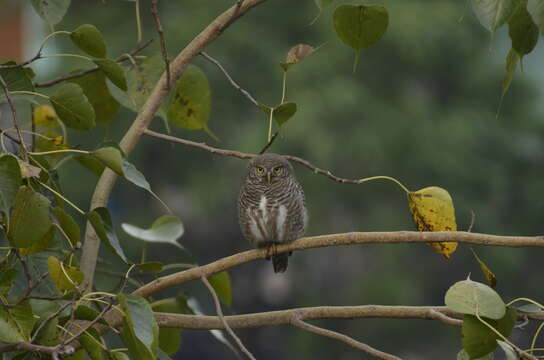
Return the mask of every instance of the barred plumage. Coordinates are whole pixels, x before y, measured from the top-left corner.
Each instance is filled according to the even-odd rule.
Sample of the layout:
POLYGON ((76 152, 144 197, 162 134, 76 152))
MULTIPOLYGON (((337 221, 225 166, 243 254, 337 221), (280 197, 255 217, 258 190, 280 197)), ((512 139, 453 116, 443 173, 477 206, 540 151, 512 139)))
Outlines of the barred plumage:
MULTIPOLYGON (((250 162, 241 189, 239 199, 239 221, 242 233, 247 240, 256 247, 272 246, 276 243, 292 242, 304 234, 307 218, 304 193, 301 186, 296 179, 291 165, 283 156, 275 154, 265 154, 255 157, 250 162)), ((284 272, 287 267, 289 254, 272 255, 273 264, 275 272, 284 272)))

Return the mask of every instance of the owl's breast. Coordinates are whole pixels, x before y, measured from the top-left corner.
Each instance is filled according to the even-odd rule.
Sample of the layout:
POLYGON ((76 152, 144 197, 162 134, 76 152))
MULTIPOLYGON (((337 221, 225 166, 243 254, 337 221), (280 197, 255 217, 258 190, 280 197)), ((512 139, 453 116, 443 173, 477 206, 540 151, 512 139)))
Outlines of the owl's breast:
POLYGON ((252 242, 256 243, 275 242, 285 242, 286 226, 286 221, 288 213, 286 206, 278 203, 264 194, 262 194, 257 205, 250 206, 246 209, 249 222, 249 231, 252 238, 252 242))

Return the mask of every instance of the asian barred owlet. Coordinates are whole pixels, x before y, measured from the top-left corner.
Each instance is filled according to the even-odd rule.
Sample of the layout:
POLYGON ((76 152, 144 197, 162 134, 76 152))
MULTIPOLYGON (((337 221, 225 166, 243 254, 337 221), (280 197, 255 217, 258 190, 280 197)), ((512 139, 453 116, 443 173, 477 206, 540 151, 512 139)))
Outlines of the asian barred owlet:
MULTIPOLYGON (((239 221, 242 233, 247 240, 256 247, 273 247, 274 244, 292 242, 304 234, 307 218, 304 193, 301 186, 296 179, 292 166, 283 156, 275 154, 265 154, 257 156, 250 161, 241 189, 239 197, 239 221)), ((272 254, 274 272, 286 272, 289 253, 272 254)))

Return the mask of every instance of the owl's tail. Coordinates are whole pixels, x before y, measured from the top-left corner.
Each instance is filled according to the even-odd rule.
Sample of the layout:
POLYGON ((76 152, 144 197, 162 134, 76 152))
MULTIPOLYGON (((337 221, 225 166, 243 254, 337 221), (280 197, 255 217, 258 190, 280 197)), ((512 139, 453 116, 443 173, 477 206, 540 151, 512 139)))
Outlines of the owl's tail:
POLYGON ((281 253, 283 254, 278 254, 273 256, 272 259, 274 270, 275 273, 282 273, 286 271, 288 266, 288 260, 289 254, 287 253, 281 253))

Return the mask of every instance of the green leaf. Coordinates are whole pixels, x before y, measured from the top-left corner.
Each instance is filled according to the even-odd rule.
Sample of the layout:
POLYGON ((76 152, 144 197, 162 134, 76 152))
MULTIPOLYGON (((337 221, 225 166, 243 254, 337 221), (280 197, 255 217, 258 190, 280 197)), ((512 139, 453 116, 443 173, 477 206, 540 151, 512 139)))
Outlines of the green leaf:
POLYGON ((85 352, 85 350, 83 349, 78 349, 73 355, 66 357, 63 358, 63 360, 84 360, 85 352))
POLYGON ((506 357, 506 360, 517 360, 520 358, 519 357, 514 349, 507 343, 501 340, 498 339, 496 340, 498 344, 504 352, 506 357))
POLYGON ((536 305, 532 303, 529 303, 515 307, 519 312, 529 313, 542 312, 544 311, 544 309, 543 309, 536 305))
POLYGON ((517 67, 520 57, 516 51, 512 48, 509 52, 507 56, 506 63, 506 69, 502 84, 501 91, 501 103, 504 96, 508 90, 511 84, 513 77, 513 75, 517 67))
POLYGON ((525 6, 519 6, 514 14, 508 23, 509 27, 509 33, 512 43, 512 47, 518 54, 521 57, 531 52, 537 44, 539 36, 539 30, 537 26, 533 21, 525 6))
POLYGON ((136 264, 136 267, 143 272, 152 273, 158 273, 162 271, 164 266, 163 263, 156 261, 149 261, 151 262, 139 263, 141 264, 136 264))
POLYGON ((300 44, 291 48, 288 53, 285 62, 280 63, 280 66, 286 71, 292 66, 303 60, 306 57, 312 54, 316 49, 312 46, 304 44, 300 44))
POLYGON ((94 109, 89 102, 82 89, 79 85, 72 83, 65 83, 52 95, 50 96, 50 100, 58 116, 65 125, 76 130, 89 130, 95 126, 95 116, 94 109))
POLYGON ((20 254, 23 256, 31 254, 36 254, 42 252, 46 250, 50 247, 53 240, 57 229, 53 226, 51 226, 48 232, 39 240, 35 242, 29 247, 20 249, 20 254))
POLYGON ((209 131, 207 125, 211 110, 211 90, 206 76, 201 69, 193 65, 188 65, 180 78, 176 83, 174 93, 169 105, 167 113, 168 121, 176 126, 186 129, 193 130, 202 130, 209 131))
POLYGON ((85 95, 93 107, 95 114, 95 122, 99 124, 108 124, 117 114, 120 108, 120 105, 111 94, 106 84, 106 74, 102 71, 95 71, 81 77, 70 80, 70 82, 76 83, 82 88, 85 95))
MULTIPOLYGON (((80 304, 76 309, 74 312, 74 318, 78 320, 82 320, 93 321, 101 314, 98 311, 91 308, 85 305, 80 304)), ((105 325, 108 325, 106 321, 102 318, 98 320, 98 322, 105 325)))
POLYGON ((527 6, 527 10, 530 14, 532 18, 534 23, 539 27, 541 34, 543 34, 544 36, 544 0, 528 0, 527 6))
POLYGON ((35 10, 38 14, 45 22, 51 26, 56 24, 60 22, 66 13, 70 5, 70 0, 30 0, 35 10))
POLYGON ((119 294, 118 299, 119 303, 124 314, 123 321, 123 328, 122 335, 133 358, 145 360, 149 359, 154 360, 157 355, 159 330, 150 304, 143 298, 139 296, 130 294, 131 295, 119 294))
POLYGON ((59 317, 55 317, 49 320, 42 328, 39 333, 36 339, 36 343, 40 345, 49 346, 53 346, 59 344, 60 341, 58 336, 59 334, 58 328, 59 322, 59 317))
POLYGON ((47 262, 48 268, 48 272, 50 277, 58 289, 62 291, 67 290, 71 290, 76 286, 82 283, 84 279, 84 274, 78 268, 64 264, 54 256, 49 256, 47 262))
POLYGON ((207 278, 217 294, 219 298, 225 305, 230 306, 232 302, 232 294, 230 277, 227 271, 222 271, 207 278))
POLYGON ((103 147, 105 148, 100 148, 91 152, 91 156, 92 155, 112 170, 119 175, 124 177, 122 166, 123 164, 123 157, 121 153, 118 148, 112 147, 103 147))
POLYGON ((61 208, 57 206, 53 210, 59 225, 62 229, 68 238, 70 242, 73 246, 77 245, 80 239, 80 230, 79 226, 75 220, 61 208))
POLYGON ((15 268, 11 268, 0 271, 0 295, 3 295, 9 293, 14 282, 16 278, 18 272, 15 268))
POLYGON ((122 67, 118 63, 111 59, 96 59, 92 61, 103 71, 103 72, 110 81, 119 88, 124 91, 128 90, 124 71, 122 67))
MULTIPOLYGON (((292 102, 286 102, 279 105, 273 109, 273 117, 274 119, 280 127, 290 119, 296 113, 297 109, 297 104, 292 102)), ((272 108, 262 104, 259 104, 259 108, 265 112, 269 117, 272 110, 272 108)))
POLYGON ((19 331, 25 339, 30 339, 31 333, 35 324, 37 320, 33 314, 32 308, 28 300, 10 309, 11 315, 17 324, 19 331))
POLYGON ((517 0, 471 0, 472 7, 478 19, 483 26, 491 32, 494 33, 496 29, 505 24, 513 14, 516 9, 518 4, 517 0))
POLYGON ((83 333, 79 340, 91 359, 94 360, 107 360, 108 358, 107 354, 103 348, 104 344, 103 341, 98 332, 95 328, 90 328, 85 332, 83 333))
POLYGON ((103 58, 107 55, 106 44, 101 33, 94 25, 90 24, 84 24, 75 29, 70 35, 72 42, 83 51, 88 54, 94 57, 103 58))
POLYGON ((505 305, 500 296, 490 287, 484 284, 469 280, 465 280, 456 283, 447 290, 445 297, 445 303, 450 309, 461 313, 475 315, 477 312, 480 316, 494 319, 500 319, 504 316, 506 309, 505 305))
POLYGON ((10 312, 2 307, 0 307, 0 341, 7 343, 14 343, 23 342, 28 340, 19 332, 19 327, 10 312))
MULTIPOLYGON (((463 347, 472 359, 483 356, 493 351, 497 346, 497 340, 499 337, 476 317, 472 315, 464 315, 462 329, 462 339, 463 347)), ((517 311, 512 308, 507 308, 505 315, 500 320, 487 319, 483 319, 506 337, 508 337, 515 323, 517 316, 517 311)))
POLYGON ((100 161, 98 159, 91 155, 83 155, 79 156, 76 156, 75 159, 78 163, 90 171, 97 176, 101 175, 105 167, 105 165, 100 161))
POLYGON ((49 218, 49 209, 50 201, 42 195, 25 186, 21 186, 18 191, 15 198, 13 209, 10 219, 10 225, 8 233, 8 238, 11 246, 19 248, 26 248, 30 247, 36 242, 40 241, 50 229, 52 224, 49 218))
POLYGON ((341 41, 356 51, 360 51, 361 49, 368 48, 376 43, 382 38, 386 31, 388 26, 388 13, 385 7, 379 6, 349 5, 342 5, 337 7, 333 15, 333 20, 336 33, 341 41))
POLYGON ((480 268, 486 280, 491 288, 495 288, 496 286, 497 280, 495 275, 489 268, 486 263, 482 261, 473 249, 471 247, 471 250, 475 258, 480 266, 480 268))
POLYGON ((150 242, 156 242, 169 243, 177 246, 183 249, 183 248, 176 240, 183 235, 184 231, 183 225, 177 216, 169 215, 164 215, 155 220, 149 229, 143 229, 133 225, 125 223, 121 225, 123 230, 129 235, 138 239, 150 242))
POLYGON ((111 252, 115 254, 126 263, 130 263, 129 262, 125 255, 113 228, 111 216, 107 208, 103 207, 99 207, 86 214, 86 216, 93 227, 98 237, 111 252))
MULTIPOLYGON (((160 78, 165 68, 161 53, 159 53, 145 59, 144 61, 131 67, 125 74, 128 89, 126 93, 109 83, 107 85, 113 97, 123 106, 137 113, 149 96, 157 82, 160 78)), ((169 102, 165 99, 156 114, 166 120, 166 110, 169 102)))
MULTIPOLYGON (((28 68, 18 67, 13 68, 8 68, 0 69, 0 75, 6 84, 8 90, 13 91, 34 91, 35 89, 33 83, 26 70, 28 68)), ((17 63, 10 61, 0 65, 14 65, 17 63)), ((5 96, 3 89, 0 93, 0 98, 5 96)))
POLYGON ((22 183, 21 171, 16 157, 9 155, 0 156, 0 210, 3 211, 6 216, 9 216, 11 207, 16 196, 18 190, 22 183))
MULTIPOLYGON (((178 351, 182 343, 181 329, 169 328, 159 328, 159 348, 168 354, 173 355, 178 351)), ((168 298, 157 301, 151 304, 153 311, 158 312, 169 313, 184 314, 191 313, 187 306, 186 298, 182 297, 175 298, 168 298)))

